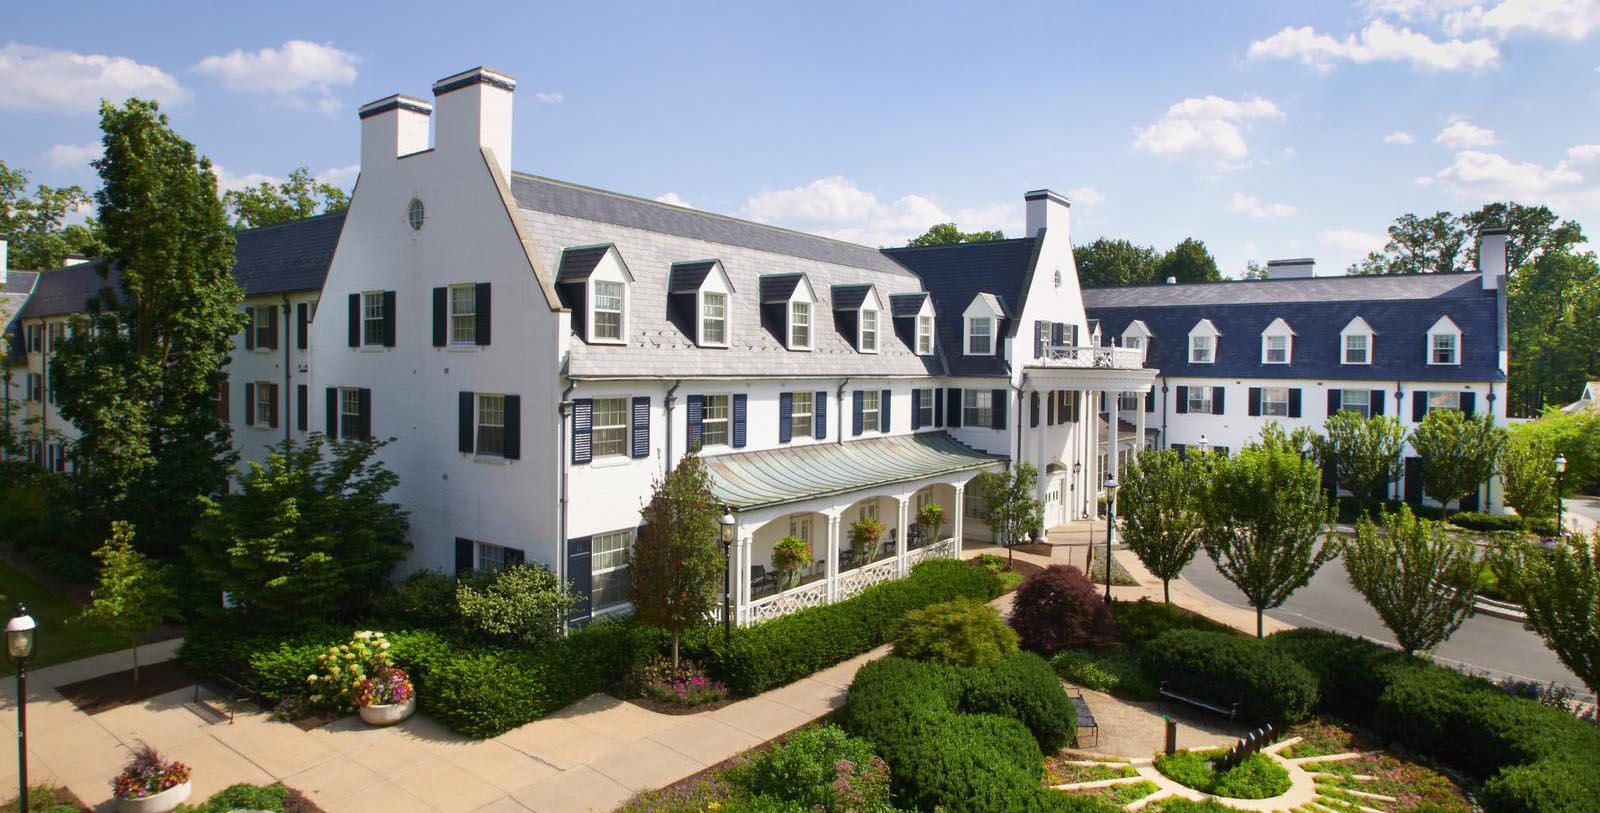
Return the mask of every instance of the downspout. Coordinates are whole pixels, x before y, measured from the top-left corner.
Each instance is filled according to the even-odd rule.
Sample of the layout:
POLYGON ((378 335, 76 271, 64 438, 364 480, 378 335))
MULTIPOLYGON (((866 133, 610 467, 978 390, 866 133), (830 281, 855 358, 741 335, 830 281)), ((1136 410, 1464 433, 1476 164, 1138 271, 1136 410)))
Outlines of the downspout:
POLYGON ((284 330, 279 338, 283 344, 283 370, 284 385, 283 412, 284 440, 287 445, 291 440, 291 421, 294 413, 288 406, 294 396, 292 388, 290 325, 291 311, 289 298, 285 292, 282 296, 282 306, 284 330))
MULTIPOLYGON (((563 392, 558 407, 558 424, 556 433, 558 437, 558 553, 556 569, 562 584, 567 584, 570 579, 567 571, 568 549, 567 528, 569 463, 567 451, 567 421, 571 408, 570 395, 577 385, 577 381, 572 381, 563 392)), ((562 625, 566 627, 566 618, 562 625)))
POLYGON ((676 393, 683 381, 679 378, 667 392, 664 399, 665 415, 665 425, 664 429, 665 443, 665 457, 663 469, 663 475, 670 472, 673 467, 673 457, 672 453, 673 413, 676 400, 676 393))
POLYGON ((1015 455, 1013 459, 1013 465, 1020 463, 1022 454, 1022 431, 1025 426, 1026 415, 1024 413, 1025 406, 1023 394, 1028 378, 1028 374, 1025 370, 1020 383, 1014 384, 1008 379, 1008 388, 1014 390, 1016 394, 1016 429, 1015 455))
MULTIPOLYGON (((1405 443, 1403 443, 1397 462, 1402 477, 1394 483, 1395 491, 1390 494, 1391 498, 1401 502, 1404 498, 1404 492, 1401 482, 1405 477, 1405 454, 1404 449, 1405 443)), ((1395 383, 1395 390, 1394 394, 1395 400, 1394 417, 1397 422, 1403 420, 1401 405, 1403 396, 1402 382, 1398 380, 1395 383)))
POLYGON ((836 443, 843 445, 845 433, 844 404, 844 396, 845 390, 851 380, 851 377, 845 377, 841 382, 838 389, 836 398, 837 406, 836 410, 838 423, 838 430, 836 443))
POLYGON ((1169 403, 1168 400, 1168 392, 1169 390, 1166 375, 1162 375, 1161 397, 1162 401, 1161 428, 1161 443, 1160 448, 1165 449, 1170 448, 1167 428, 1169 403))

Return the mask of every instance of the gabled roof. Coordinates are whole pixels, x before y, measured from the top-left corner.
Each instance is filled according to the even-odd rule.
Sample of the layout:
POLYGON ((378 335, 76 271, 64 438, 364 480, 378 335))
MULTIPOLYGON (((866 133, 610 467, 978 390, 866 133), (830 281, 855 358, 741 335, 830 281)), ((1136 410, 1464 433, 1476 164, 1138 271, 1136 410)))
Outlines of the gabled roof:
POLYGON ((768 304, 788 302, 794 295, 796 290, 804 280, 804 275, 797 273, 786 273, 784 274, 766 274, 759 277, 760 293, 760 300, 762 304, 768 304))
POLYGON ((609 243, 596 245, 572 247, 564 250, 561 255, 556 280, 558 284, 572 283, 587 280, 599 263, 613 246, 609 243))
MULTIPOLYGON (((951 375, 993 376, 1007 373, 1006 362, 1000 353, 986 356, 965 356, 962 319, 949 316, 962 314, 978 293, 993 294, 1004 308, 1016 308, 1020 305, 1035 253, 1036 239, 1030 237, 978 243, 966 243, 943 246, 885 249, 884 253, 917 274, 932 297, 936 311, 944 316, 936 325, 940 345, 951 375)), ((1010 331, 1003 328, 998 335, 1009 335, 1010 331)), ((1015 310, 1002 310, 1009 315, 1015 310)))
POLYGON ((892 294, 889 298, 890 310, 894 318, 908 318, 918 316, 929 297, 926 292, 917 292, 915 293, 892 294))
POLYGON ((711 272, 716 268, 718 261, 714 259, 674 263, 670 269, 668 290, 669 294, 684 294, 697 293, 711 272))
POLYGON ((45 318, 83 312, 87 309, 89 301, 105 289, 120 287, 120 273, 101 260, 93 260, 40 273, 32 295, 21 313, 23 319, 45 318))
POLYGON ((321 290, 341 234, 347 212, 342 211, 290 222, 239 232, 236 236, 234 275, 247 296, 253 296, 321 290))
POLYGON ((1240 280, 1194 284, 1133 286, 1085 289, 1083 296, 1087 308, 1134 307, 1154 308, 1205 305, 1235 305, 1281 303, 1374 301, 1424 299, 1477 299, 1485 296, 1477 273, 1451 273, 1447 274, 1340 276, 1262 280, 1240 280))
POLYGON ((855 310, 860 309, 874 288, 869 284, 855 284, 851 285, 833 285, 830 291, 834 310, 855 310))

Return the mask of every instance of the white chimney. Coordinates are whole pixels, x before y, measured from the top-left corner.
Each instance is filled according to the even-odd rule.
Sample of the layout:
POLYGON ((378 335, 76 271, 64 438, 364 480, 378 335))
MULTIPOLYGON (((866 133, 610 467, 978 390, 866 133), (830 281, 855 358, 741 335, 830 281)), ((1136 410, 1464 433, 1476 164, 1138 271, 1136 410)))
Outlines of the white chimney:
POLYGON ((0 235, 0 286, 4 286, 8 278, 8 241, 6 237, 0 235))
POLYGON ((386 167, 399 157, 426 150, 429 138, 428 124, 433 107, 428 101, 397 94, 362 105, 358 113, 361 123, 361 172, 367 173, 386 167))
POLYGON ((1310 278, 1314 276, 1314 266, 1315 262, 1313 258, 1269 260, 1266 267, 1267 279, 1310 278))
POLYGON ((1066 197, 1047 189, 1025 192, 1025 237, 1035 237, 1041 230, 1049 229, 1057 240, 1068 238, 1070 234, 1070 202, 1066 197))
POLYGON ((1507 273, 1507 251, 1508 229, 1501 227, 1479 229, 1478 238, 1478 264, 1481 278, 1482 290, 1496 290, 1507 273))
POLYGON ((478 151, 480 147, 487 148, 493 155, 503 178, 508 181, 512 166, 512 120, 515 80, 508 75, 481 66, 438 80, 433 86, 438 115, 436 127, 436 147, 442 153, 454 153, 461 150, 478 151))

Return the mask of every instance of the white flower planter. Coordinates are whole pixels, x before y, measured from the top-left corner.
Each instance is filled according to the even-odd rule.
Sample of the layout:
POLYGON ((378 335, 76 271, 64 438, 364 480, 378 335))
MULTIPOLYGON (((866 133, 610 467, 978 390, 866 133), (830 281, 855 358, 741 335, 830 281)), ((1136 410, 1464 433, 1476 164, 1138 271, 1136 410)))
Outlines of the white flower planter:
POLYGON ((365 706, 359 709, 361 718, 370 725, 385 726, 396 724, 406 719, 414 713, 416 706, 415 697, 403 703, 365 706))
POLYGON ((116 798, 116 808, 119 813, 168 813, 189 798, 192 786, 189 780, 159 793, 139 798, 116 798))

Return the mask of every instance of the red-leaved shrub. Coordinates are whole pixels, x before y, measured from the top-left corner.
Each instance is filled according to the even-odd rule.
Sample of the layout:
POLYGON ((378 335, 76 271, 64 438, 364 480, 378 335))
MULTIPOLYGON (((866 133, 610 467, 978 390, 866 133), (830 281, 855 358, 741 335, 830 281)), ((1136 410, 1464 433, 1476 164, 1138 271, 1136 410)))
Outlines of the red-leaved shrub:
POLYGON ((1028 576, 1014 595, 1010 624, 1018 634, 1020 644, 1024 649, 1047 653, 1067 648, 1108 642, 1115 638, 1116 626, 1110 610, 1091 581, 1075 566, 1056 564, 1028 576))

